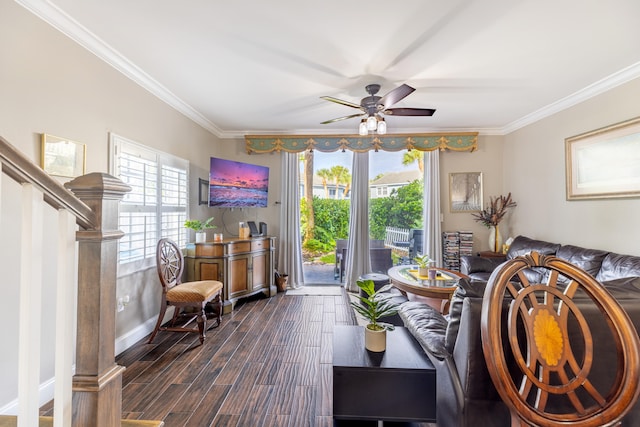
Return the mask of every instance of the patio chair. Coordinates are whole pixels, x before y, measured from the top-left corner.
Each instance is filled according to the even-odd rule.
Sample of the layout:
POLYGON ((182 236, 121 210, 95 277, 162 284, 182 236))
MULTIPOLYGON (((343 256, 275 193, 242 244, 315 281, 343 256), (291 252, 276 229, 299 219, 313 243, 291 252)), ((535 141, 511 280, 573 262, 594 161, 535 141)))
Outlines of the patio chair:
MULTIPOLYGON (((371 272, 378 273, 387 274, 388 269, 393 266, 392 256, 392 252, 391 248, 370 248, 371 272)), ((344 279, 344 277, 346 266, 347 248, 343 248, 341 256, 341 268, 339 272, 339 276, 341 283, 344 279)))
POLYGON ((422 229, 412 229, 410 233, 409 252, 409 257, 411 261, 419 254, 423 254, 424 240, 424 234, 422 229))
POLYGON ((335 279, 341 278, 344 270, 344 265, 343 250, 347 248, 348 244, 348 239, 336 239, 335 257, 334 278, 335 279))
POLYGON ((375 273, 379 273, 387 275, 389 269, 393 267, 392 252, 391 248, 370 248, 371 272, 375 273))

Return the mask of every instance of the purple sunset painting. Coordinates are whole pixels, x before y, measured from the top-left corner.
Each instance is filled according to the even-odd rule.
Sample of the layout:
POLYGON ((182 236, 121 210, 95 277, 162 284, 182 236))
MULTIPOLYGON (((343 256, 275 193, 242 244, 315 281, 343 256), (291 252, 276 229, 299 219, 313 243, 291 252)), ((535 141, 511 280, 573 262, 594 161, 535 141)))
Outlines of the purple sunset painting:
POLYGON ((269 168, 264 166, 257 165, 211 157, 210 162, 209 189, 209 207, 266 207, 268 200, 268 190, 269 168))

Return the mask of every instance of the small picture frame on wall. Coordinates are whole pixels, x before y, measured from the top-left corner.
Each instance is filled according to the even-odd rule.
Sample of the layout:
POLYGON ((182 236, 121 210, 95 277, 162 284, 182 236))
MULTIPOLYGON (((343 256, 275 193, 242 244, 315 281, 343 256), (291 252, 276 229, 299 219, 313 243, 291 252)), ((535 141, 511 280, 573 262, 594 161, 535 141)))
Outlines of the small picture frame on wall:
POLYGON ((42 134, 41 165, 44 171, 54 176, 74 178, 85 174, 86 154, 86 145, 68 139, 46 134, 42 134))
POLYGON ((483 197, 482 188, 482 172, 465 172, 461 173, 449 173, 449 185, 450 213, 461 213, 478 212, 482 210, 483 197))
POLYGON ((640 117, 571 137, 565 139, 566 183, 566 200, 578 200, 612 198, 640 197, 640 117))
POLYGON ((209 201, 209 183, 207 180, 203 179, 199 179, 198 196, 199 194, 198 203, 200 205, 208 205, 209 201))

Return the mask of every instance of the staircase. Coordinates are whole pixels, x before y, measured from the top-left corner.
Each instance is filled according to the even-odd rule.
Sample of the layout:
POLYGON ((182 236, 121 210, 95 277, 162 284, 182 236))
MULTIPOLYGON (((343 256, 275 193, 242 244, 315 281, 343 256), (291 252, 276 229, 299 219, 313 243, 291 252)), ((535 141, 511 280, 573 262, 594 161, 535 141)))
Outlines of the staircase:
POLYGON ((4 191, 0 191, 0 203, 4 212, 9 210, 8 218, 0 218, 0 226, 11 235, 18 235, 17 243, 11 243, 11 251, 18 251, 20 261, 11 267, 16 270, 3 272, 13 286, 19 286, 18 329, 17 388, 18 416, 0 416, 0 426, 32 427, 37 426, 70 427, 163 426, 161 421, 122 420, 122 367, 115 364, 115 335, 117 243, 123 233, 117 229, 119 202, 130 187, 116 178, 104 173, 93 173, 76 178, 63 186, 0 136, 1 185, 4 191), (40 397, 40 368, 44 354, 49 356, 53 351, 55 355, 55 384, 53 417, 39 417, 40 397), (55 348, 42 348, 42 325, 55 324, 55 348), (43 272, 50 268, 55 265, 55 277, 44 277, 43 272), (45 296, 55 290, 55 303, 45 296), (71 374, 75 354, 75 375, 71 374), (52 311, 54 319, 44 318, 52 311), (17 221, 21 229, 15 231, 17 221), (10 210, 15 206, 17 214, 10 210))

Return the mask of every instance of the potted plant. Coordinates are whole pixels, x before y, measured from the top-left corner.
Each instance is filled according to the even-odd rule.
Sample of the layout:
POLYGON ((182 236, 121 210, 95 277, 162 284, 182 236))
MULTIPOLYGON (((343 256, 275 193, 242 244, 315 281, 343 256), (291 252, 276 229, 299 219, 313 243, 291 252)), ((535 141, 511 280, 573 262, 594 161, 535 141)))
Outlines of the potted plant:
POLYGON ((395 315, 398 311, 397 306, 390 298, 380 294, 391 288, 392 285, 388 284, 376 291, 373 280, 357 280, 357 286, 364 291, 366 296, 358 296, 361 303, 351 301, 351 305, 357 313, 364 317, 369 322, 365 327, 365 348, 373 352, 381 352, 386 350, 386 332, 394 329, 394 325, 387 323, 377 321, 382 317, 395 315))
POLYGON ((429 258, 428 254, 417 254, 417 255, 414 259, 414 260, 418 266, 419 272, 418 270, 418 275, 421 276, 427 277, 428 275, 428 270, 430 265, 433 261, 429 258))
POLYGON ((185 220, 184 226, 195 231, 195 243, 201 243, 206 241, 206 229, 213 229, 218 228, 213 224, 210 223, 214 220, 214 217, 211 217, 204 221, 197 220, 185 220))

